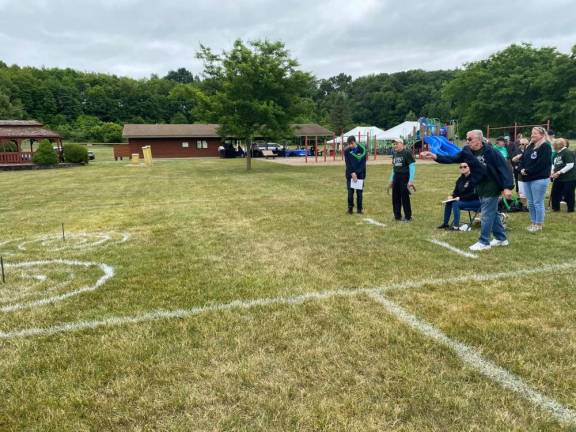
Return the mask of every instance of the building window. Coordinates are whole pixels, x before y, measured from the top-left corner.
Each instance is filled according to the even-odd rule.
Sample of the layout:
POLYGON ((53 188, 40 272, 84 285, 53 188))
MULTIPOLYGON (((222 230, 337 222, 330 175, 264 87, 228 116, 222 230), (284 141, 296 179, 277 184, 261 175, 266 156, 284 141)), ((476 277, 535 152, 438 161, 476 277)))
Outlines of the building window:
POLYGON ((200 149, 206 149, 208 148, 208 144, 207 141, 203 140, 198 140, 197 143, 197 148, 200 149))
POLYGON ((189 143, 187 142, 182 142, 182 148, 189 148, 189 143))

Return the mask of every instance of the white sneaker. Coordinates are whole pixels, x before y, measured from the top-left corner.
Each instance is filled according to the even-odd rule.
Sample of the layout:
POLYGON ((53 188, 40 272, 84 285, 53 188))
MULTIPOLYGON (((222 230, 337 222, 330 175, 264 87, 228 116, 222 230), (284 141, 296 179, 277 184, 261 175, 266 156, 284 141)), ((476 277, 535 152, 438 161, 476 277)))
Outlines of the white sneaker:
POLYGON ((509 241, 507 239, 503 240, 492 239, 490 243, 490 246, 493 247, 503 246, 507 246, 509 245, 509 241))
POLYGON ((527 230, 531 233, 535 233, 542 230, 542 226, 540 225, 532 225, 527 228, 527 230))
POLYGON ((491 247, 489 244, 487 245, 480 242, 476 242, 476 243, 469 247, 469 250, 474 251, 478 251, 487 250, 491 248, 491 247))

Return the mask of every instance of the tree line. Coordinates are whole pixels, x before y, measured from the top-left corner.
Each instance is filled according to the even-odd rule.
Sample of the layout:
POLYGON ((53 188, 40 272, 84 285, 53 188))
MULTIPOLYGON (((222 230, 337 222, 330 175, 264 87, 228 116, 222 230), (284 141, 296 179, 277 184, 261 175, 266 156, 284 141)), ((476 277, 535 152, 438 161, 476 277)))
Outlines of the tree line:
MULTIPOLYGON (((298 69, 298 61, 290 58, 282 43, 256 43, 249 63, 263 71, 269 71, 264 60, 277 61, 280 57, 291 73, 290 99, 285 101, 275 85, 273 75, 263 80, 255 73, 253 78, 267 83, 265 92, 277 92, 275 105, 267 104, 263 93, 258 108, 263 115, 269 110, 284 110, 291 123, 316 122, 338 133, 355 125, 370 125, 389 128, 404 120, 414 120, 419 116, 459 121, 462 130, 490 125, 494 126, 551 121, 553 127, 563 136, 576 137, 576 45, 568 55, 553 48, 536 48, 528 44, 513 45, 483 60, 463 65, 460 69, 432 71, 412 70, 403 72, 376 74, 355 78, 343 73, 322 80, 298 69), (282 51, 282 55, 275 58, 270 54, 282 51)), ((0 61, 0 119, 36 119, 62 134, 66 140, 80 141, 120 142, 123 123, 190 123, 233 119, 240 109, 249 109, 236 102, 235 111, 231 111, 226 94, 217 90, 224 88, 225 69, 215 70, 217 56, 205 47, 197 54, 204 62, 204 72, 200 77, 183 68, 170 72, 164 77, 154 76, 140 80, 107 74, 83 72, 68 69, 10 66, 0 61)), ((239 56, 249 55, 249 48, 239 41, 229 53, 239 56)), ((264 91, 262 86, 254 85, 251 92, 264 91)))

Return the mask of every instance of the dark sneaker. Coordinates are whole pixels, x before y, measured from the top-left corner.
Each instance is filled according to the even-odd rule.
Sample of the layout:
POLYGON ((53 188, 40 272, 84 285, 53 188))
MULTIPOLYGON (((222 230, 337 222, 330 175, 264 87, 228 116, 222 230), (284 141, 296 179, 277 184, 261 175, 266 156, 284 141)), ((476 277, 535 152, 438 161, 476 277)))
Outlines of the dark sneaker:
POLYGON ((353 214, 353 209, 352 208, 348 208, 347 213, 349 214, 353 214))
POLYGON ((405 218, 401 221, 404 223, 411 223, 412 221, 411 217, 410 219, 407 219, 405 218))
POLYGON ((438 226, 437 229, 448 229, 451 227, 447 224, 442 224, 438 226))
POLYGON ((363 210, 362 209, 358 209, 357 212, 359 214, 363 214, 363 210))

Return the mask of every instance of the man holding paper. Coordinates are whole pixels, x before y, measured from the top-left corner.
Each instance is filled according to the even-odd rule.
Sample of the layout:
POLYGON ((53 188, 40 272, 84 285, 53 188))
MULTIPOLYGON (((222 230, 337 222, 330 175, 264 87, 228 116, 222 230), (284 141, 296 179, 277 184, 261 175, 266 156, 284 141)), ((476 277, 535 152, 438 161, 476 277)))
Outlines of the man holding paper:
POLYGON ((348 145, 344 151, 344 156, 346 167, 346 175, 348 195, 348 214, 352 214, 354 206, 354 191, 356 191, 357 204, 357 213, 362 213, 363 207, 363 203, 362 199, 363 195, 364 180, 366 175, 366 148, 361 144, 357 144, 354 136, 350 136, 347 140, 348 145))
POLYGON ((414 158, 411 152, 405 148, 404 142, 400 137, 393 142, 392 164, 393 168, 390 177, 388 189, 392 189, 392 200, 394 216, 395 220, 401 221, 401 210, 403 207, 404 213, 404 222, 409 223, 412 219, 412 214, 410 198, 410 187, 414 190, 415 162, 414 158))

